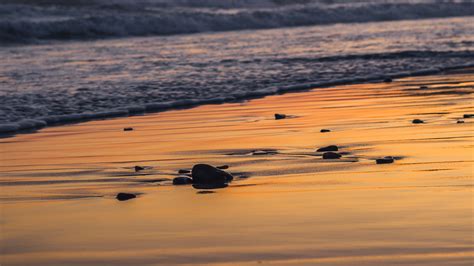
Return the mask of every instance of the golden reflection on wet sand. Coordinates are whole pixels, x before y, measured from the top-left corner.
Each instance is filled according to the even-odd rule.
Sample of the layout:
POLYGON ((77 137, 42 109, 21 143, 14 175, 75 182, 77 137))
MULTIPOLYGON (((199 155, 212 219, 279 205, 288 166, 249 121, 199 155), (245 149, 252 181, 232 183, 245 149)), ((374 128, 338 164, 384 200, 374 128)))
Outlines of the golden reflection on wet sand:
POLYGON ((243 265, 250 264, 315 265, 473 265, 473 119, 464 119, 464 124, 455 123, 465 114, 474 112, 472 92, 474 81, 473 70, 440 75, 400 79, 391 83, 352 85, 268 97, 240 103, 203 106, 191 109, 42 129, 37 134, 21 135, 1 140, 1 199, 2 265, 124 265, 213 264, 243 265), (189 169, 195 163, 228 164, 236 179, 228 187, 211 194, 200 194, 190 186, 172 186, 169 180, 176 176, 178 169, 189 169), (342 147, 343 159, 336 161, 323 160, 314 150, 332 144, 342 147), (117 192, 140 193, 137 199, 119 203, 114 197, 117 192), (385 156, 401 157, 394 164, 376 165, 374 159, 385 156), (254 156, 251 151, 275 149, 277 154, 254 156), (292 114, 296 118, 273 120, 273 113, 292 114), (132 168, 135 164, 154 168, 135 173, 132 168), (410 122, 415 118, 424 119, 425 124, 415 125, 410 122), (330 133, 319 133, 322 128, 332 129, 330 133), (133 131, 123 132, 123 127, 134 127, 133 131), (429 89, 420 89, 419 85, 427 85, 429 89))

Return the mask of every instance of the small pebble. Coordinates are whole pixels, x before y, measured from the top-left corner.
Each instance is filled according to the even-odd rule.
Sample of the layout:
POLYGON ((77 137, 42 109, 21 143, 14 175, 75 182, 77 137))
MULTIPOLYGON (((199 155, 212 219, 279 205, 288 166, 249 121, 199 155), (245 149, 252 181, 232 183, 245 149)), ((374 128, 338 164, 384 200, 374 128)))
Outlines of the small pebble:
POLYGON ((323 147, 318 149, 317 152, 323 152, 334 151, 338 151, 338 147, 335 145, 329 145, 331 146, 323 147))
POLYGON ((414 124, 420 124, 424 123, 424 121, 419 119, 415 119, 411 122, 414 124))
POLYGON ((173 179, 173 185, 184 185, 191 184, 193 183, 192 179, 186 176, 180 176, 173 179))
POLYGON ((142 170, 145 170, 145 168, 141 166, 135 166, 134 168, 135 172, 138 172, 142 170))
POLYGON ((331 130, 327 129, 321 129, 320 132, 323 133, 331 132, 331 130))
POLYGON ((423 85, 418 88, 422 89, 428 89, 428 86, 424 85, 423 85))
POLYGON ((131 199, 136 198, 136 195, 135 194, 127 193, 119 193, 116 195, 116 199, 120 201, 125 201, 131 199))
POLYGON ((394 158, 390 156, 387 156, 387 157, 376 159, 376 163, 379 164, 389 164, 394 162, 394 158))
POLYGON ((463 118, 473 118, 474 116, 474 114, 465 114, 464 113, 463 118))
POLYGON ((276 113, 275 115, 274 113, 275 119, 276 120, 285 119, 287 116, 284 114, 280 114, 276 113))
POLYGON ((458 119, 457 124, 460 124, 465 123, 463 120, 459 120, 458 119))
POLYGON ((124 131, 131 131, 135 130, 131 127, 127 127, 122 130, 124 131))

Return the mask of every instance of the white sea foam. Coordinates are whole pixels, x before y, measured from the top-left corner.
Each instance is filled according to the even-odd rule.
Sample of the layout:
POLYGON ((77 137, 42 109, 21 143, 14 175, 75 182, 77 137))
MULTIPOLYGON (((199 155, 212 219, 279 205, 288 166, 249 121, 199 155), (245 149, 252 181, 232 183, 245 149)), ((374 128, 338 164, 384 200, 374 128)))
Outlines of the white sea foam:
POLYGON ((166 111, 181 108, 191 107, 199 105, 210 104, 219 104, 256 97, 261 97, 278 93, 306 90, 345 84, 359 83, 375 81, 381 81, 387 78, 399 78, 411 76, 434 74, 439 72, 461 68, 474 67, 474 63, 460 65, 441 68, 434 68, 410 72, 403 72, 385 76, 379 76, 379 75, 362 78, 344 79, 318 83, 314 83, 300 84, 292 86, 280 87, 271 87, 265 90, 252 91, 245 93, 239 93, 229 97, 218 97, 201 100, 180 100, 163 103, 151 103, 141 107, 134 106, 126 110, 115 110, 92 113, 86 113, 67 115, 50 116, 40 119, 23 119, 16 123, 8 123, 0 124, 0 134, 11 133, 28 130, 44 128, 43 127, 69 123, 80 122, 104 118, 110 118, 120 116, 131 116, 137 113, 166 111))

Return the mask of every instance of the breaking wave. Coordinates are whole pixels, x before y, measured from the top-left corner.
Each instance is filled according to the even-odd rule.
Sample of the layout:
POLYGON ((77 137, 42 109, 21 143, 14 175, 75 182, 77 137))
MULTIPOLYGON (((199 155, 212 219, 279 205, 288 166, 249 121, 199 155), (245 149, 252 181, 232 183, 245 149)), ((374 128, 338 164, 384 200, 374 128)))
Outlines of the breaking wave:
POLYGON ((335 0, 330 1, 314 0, 286 1, 282 0, 252 1, 245 0, 231 1, 215 1, 211 0, 187 1, 154 0, 130 2, 125 0, 113 1, 76 1, 74 5, 51 1, 13 1, 5 4, 0 4, 0 44, 17 43, 31 43, 49 40, 82 40, 137 36, 171 35, 178 34, 287 27, 343 23, 350 23, 463 16, 474 15, 474 1, 419 1, 415 2, 363 1, 342 2, 335 0), (44 4, 33 4, 29 2, 38 2, 44 4))

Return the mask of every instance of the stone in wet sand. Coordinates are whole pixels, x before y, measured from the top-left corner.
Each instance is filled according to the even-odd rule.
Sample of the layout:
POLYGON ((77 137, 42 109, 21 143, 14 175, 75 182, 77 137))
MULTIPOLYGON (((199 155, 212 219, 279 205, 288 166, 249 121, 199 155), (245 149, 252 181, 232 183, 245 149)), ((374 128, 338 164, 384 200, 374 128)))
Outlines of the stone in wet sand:
POLYGON ((423 85, 418 88, 422 89, 428 89, 428 86, 424 85, 423 85))
POLYGON ((139 166, 135 166, 134 168, 135 172, 139 172, 140 171, 145 170, 145 167, 139 166))
POLYGON ((173 185, 183 185, 192 184, 193 182, 194 181, 190 178, 186 176, 180 176, 173 179, 173 185))
POLYGON ((122 130, 124 131, 131 131, 135 130, 131 127, 127 127, 122 130))
POLYGON ((474 114, 465 114, 464 113, 463 118, 473 118, 474 116, 474 114))
POLYGON ((420 124, 424 123, 424 121, 419 119, 415 119, 411 122, 414 124, 420 124))
POLYGON ((342 157, 342 155, 338 153, 332 152, 328 152, 324 153, 322 157, 324 158, 322 159, 338 159, 342 157))
POLYGON ((465 123, 463 120, 459 120, 458 119, 457 124, 465 123))
POLYGON ((127 193, 119 193, 116 195, 116 199, 120 201, 125 201, 131 199, 136 198, 136 195, 135 194, 127 193))
POLYGON ((321 129, 320 132, 323 133, 331 132, 331 130, 327 129, 321 129))
POLYGON ((222 188, 227 186, 227 183, 233 181, 233 176, 227 172, 207 164, 198 164, 193 166, 192 173, 192 177, 193 187, 198 188, 210 189, 213 188, 222 188))
POLYGON ((394 158, 390 156, 387 156, 383 158, 376 159, 376 164, 389 164, 394 162, 394 158))
POLYGON ((287 116, 284 114, 280 114, 276 113, 275 115, 274 113, 275 119, 276 120, 285 119, 287 116))
POLYGON ((323 147, 318 149, 317 152, 323 152, 334 151, 338 151, 338 147, 335 145, 329 145, 331 146, 323 147))

